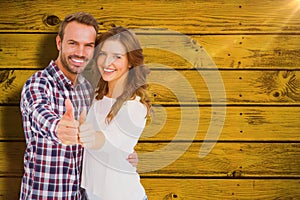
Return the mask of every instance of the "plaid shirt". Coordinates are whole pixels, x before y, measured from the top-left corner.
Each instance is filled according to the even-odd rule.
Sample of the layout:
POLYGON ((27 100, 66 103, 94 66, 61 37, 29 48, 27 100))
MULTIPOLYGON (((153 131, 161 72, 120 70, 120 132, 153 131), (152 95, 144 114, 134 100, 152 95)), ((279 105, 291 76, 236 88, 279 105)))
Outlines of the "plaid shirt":
POLYGON ((80 182, 81 166, 83 149, 81 145, 63 145, 57 137, 56 130, 57 125, 65 111, 64 100, 68 98, 72 101, 74 108, 74 115, 77 120, 83 109, 88 110, 91 100, 92 88, 88 81, 79 75, 77 81, 77 85, 74 87, 69 79, 64 76, 55 63, 51 61, 48 67, 43 70, 36 73, 28 79, 23 88, 20 105, 23 119, 23 125, 26 141, 26 148, 24 158, 24 172, 21 189, 20 199, 26 200, 33 199, 54 200, 62 199, 69 200, 81 199, 80 186, 80 182))

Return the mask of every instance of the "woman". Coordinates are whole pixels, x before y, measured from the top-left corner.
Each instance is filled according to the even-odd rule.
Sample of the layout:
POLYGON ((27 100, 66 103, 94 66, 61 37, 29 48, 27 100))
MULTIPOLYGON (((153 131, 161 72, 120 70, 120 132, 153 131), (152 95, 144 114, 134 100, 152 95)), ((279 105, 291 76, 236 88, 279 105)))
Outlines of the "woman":
POLYGON ((151 71, 144 64, 144 56, 140 45, 134 33, 122 27, 115 27, 99 36, 99 44, 95 52, 95 57, 97 65, 101 75, 96 91, 95 99, 88 114, 85 122, 80 127, 80 140, 85 148, 82 177, 82 186, 87 192, 88 199, 93 200, 142 200, 147 199, 144 189, 140 182, 140 178, 136 170, 126 159, 133 150, 145 126, 146 121, 151 112, 151 106, 149 97, 147 93, 146 75, 151 71))

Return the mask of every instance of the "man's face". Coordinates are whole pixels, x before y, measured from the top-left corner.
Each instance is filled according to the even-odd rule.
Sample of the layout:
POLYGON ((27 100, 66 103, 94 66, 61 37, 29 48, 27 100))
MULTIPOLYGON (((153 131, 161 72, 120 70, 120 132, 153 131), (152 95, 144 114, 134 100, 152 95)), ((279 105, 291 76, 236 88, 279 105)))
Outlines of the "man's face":
POLYGON ((59 51, 58 64, 62 71, 68 76, 77 76, 77 74, 81 73, 87 65, 90 60, 92 59, 94 51, 96 36, 96 32, 93 26, 90 26, 76 22, 77 21, 73 21, 68 23, 64 31, 64 36, 62 40, 58 35, 56 39, 57 47, 59 51))

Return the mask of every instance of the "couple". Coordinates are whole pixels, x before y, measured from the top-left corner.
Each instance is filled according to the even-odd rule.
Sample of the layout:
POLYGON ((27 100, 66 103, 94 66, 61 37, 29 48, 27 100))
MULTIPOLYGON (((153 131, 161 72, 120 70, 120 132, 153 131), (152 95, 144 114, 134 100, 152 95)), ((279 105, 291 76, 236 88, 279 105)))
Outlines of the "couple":
POLYGON ((135 168, 138 159, 134 148, 142 132, 151 110, 151 105, 147 92, 146 75, 150 72, 144 65, 144 59, 141 47, 135 35, 130 31, 121 27, 113 28, 97 37, 98 25, 95 19, 88 13, 79 12, 67 16, 61 24, 56 40, 57 48, 59 52, 57 59, 51 62, 47 68, 36 73, 28 79, 23 88, 20 104, 26 141, 26 148, 24 156, 24 172, 20 194, 20 199, 62 199, 71 200, 87 198, 91 200, 136 200, 148 199, 135 168), (95 93, 91 85, 81 74, 87 65, 93 58, 101 74, 95 93), (86 194, 82 191, 82 187, 86 190, 86 194))

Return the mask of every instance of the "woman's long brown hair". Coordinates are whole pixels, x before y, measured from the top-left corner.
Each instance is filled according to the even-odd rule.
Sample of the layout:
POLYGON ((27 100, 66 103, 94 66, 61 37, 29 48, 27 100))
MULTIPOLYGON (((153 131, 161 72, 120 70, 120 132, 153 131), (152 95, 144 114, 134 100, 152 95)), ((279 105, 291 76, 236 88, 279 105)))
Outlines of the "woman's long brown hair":
MULTIPOLYGON (((129 30, 125 28, 121 27, 114 27, 108 31, 98 36, 97 42, 98 44, 95 50, 95 59, 97 64, 98 56, 100 52, 104 42, 107 40, 119 41, 125 47, 128 60, 131 67, 129 70, 126 82, 123 93, 117 98, 109 113, 106 118, 108 123, 116 116, 121 107, 125 101, 135 99, 136 95, 140 97, 140 102, 147 106, 147 114, 145 117, 151 116, 152 110, 150 99, 148 92, 148 86, 146 82, 146 76, 151 72, 144 64, 144 60, 143 51, 137 38, 135 34, 129 30)), ((99 100, 103 98, 108 92, 108 82, 103 80, 102 76, 101 76, 96 89, 96 99, 99 100)))

